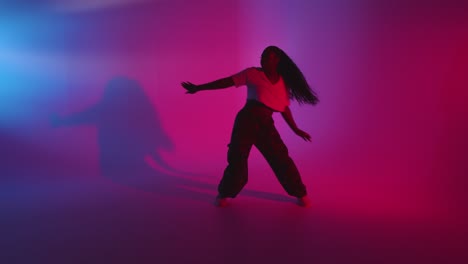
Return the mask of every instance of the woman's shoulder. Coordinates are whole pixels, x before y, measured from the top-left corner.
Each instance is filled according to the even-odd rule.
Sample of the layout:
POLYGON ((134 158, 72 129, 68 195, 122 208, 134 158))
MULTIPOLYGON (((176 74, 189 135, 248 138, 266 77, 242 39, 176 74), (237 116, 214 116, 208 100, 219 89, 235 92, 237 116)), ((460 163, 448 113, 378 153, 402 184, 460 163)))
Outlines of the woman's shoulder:
POLYGON ((248 67, 246 68, 240 72, 239 71, 239 75, 241 75, 250 80, 258 78, 257 76, 261 75, 262 69, 258 67, 248 67))
POLYGON ((257 74, 262 72, 262 69, 259 67, 249 67, 245 69, 246 72, 250 74, 257 74))
POLYGON ((248 67, 244 68, 244 71, 255 71, 259 72, 263 70, 262 69, 261 67, 257 67, 251 66, 253 67, 248 67))

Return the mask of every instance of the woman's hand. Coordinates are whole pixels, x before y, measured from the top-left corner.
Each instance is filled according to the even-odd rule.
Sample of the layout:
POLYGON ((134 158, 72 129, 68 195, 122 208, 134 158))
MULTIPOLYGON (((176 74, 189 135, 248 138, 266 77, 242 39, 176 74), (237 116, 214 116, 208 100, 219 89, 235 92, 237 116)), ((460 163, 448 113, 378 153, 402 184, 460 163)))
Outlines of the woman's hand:
POLYGON ((196 87, 198 86, 190 82, 182 82, 181 84, 183 88, 184 88, 188 91, 185 93, 191 94, 193 94, 200 90, 196 87))
POLYGON ((305 141, 309 141, 310 143, 311 139, 311 136, 307 133, 306 132, 301 130, 297 128, 297 129, 294 130, 295 134, 299 136, 305 140, 305 141))

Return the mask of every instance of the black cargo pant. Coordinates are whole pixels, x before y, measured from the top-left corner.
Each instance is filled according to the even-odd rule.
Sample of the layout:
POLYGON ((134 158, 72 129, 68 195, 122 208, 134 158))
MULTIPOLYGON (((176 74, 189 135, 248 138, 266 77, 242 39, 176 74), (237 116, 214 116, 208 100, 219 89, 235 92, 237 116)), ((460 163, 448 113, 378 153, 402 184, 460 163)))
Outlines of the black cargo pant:
POLYGON ((258 101, 248 100, 246 104, 239 112, 236 117, 232 133, 227 156, 228 164, 224 172, 223 177, 218 186, 218 192, 221 197, 236 197, 248 181, 248 158, 252 145, 255 145, 265 158, 273 170, 280 183, 289 195, 296 197, 302 197, 306 195, 306 188, 303 183, 297 168, 290 156, 287 149, 274 125, 274 122, 272 117, 273 111, 259 102, 258 101))

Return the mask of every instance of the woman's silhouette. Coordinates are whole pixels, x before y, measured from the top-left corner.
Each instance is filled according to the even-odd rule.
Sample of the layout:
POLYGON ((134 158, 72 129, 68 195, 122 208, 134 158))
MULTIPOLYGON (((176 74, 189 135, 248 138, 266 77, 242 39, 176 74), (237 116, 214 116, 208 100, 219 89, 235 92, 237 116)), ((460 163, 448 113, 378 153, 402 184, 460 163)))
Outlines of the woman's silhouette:
POLYGON ((137 81, 124 77, 115 77, 108 82, 101 100, 96 104, 82 111, 63 117, 55 115, 52 119, 52 123, 56 126, 88 124, 94 124, 98 130, 99 160, 102 174, 114 180, 127 180, 153 174, 153 170, 145 161, 146 156, 153 158, 158 165, 170 169, 157 152, 158 149, 172 149, 172 144, 168 136, 164 133, 152 104, 137 81))
POLYGON ((218 195, 215 203, 219 206, 227 206, 227 198, 235 198, 247 182, 248 174, 248 158, 252 145, 256 146, 268 162, 282 186, 289 195, 296 197, 299 205, 308 207, 311 203, 307 197, 307 192, 297 168, 290 156, 287 149, 274 125, 272 117, 273 112, 280 112, 291 129, 306 141, 310 141, 310 135, 297 127, 289 108, 290 98, 300 103, 305 103, 315 105, 319 101, 315 93, 310 87, 301 71, 286 53, 276 46, 268 46, 261 55, 261 68, 250 67, 234 75, 201 85, 196 85, 189 82, 183 82, 182 85, 190 95, 200 91, 227 88, 233 86, 247 86, 247 103, 239 112, 236 117, 232 133, 227 157, 228 163, 218 187, 218 195))

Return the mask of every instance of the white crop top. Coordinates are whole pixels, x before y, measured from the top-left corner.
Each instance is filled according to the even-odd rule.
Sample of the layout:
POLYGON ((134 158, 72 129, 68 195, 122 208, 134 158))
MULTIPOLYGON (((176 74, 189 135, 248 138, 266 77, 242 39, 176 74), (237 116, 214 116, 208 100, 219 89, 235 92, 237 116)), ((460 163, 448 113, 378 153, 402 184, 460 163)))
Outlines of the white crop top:
POLYGON ((283 112, 286 107, 290 105, 289 97, 287 89, 282 77, 274 84, 272 84, 265 74, 260 68, 250 67, 232 76, 231 76, 236 87, 239 87, 245 85, 247 86, 247 99, 253 99, 258 101, 262 103, 276 111, 283 112))

